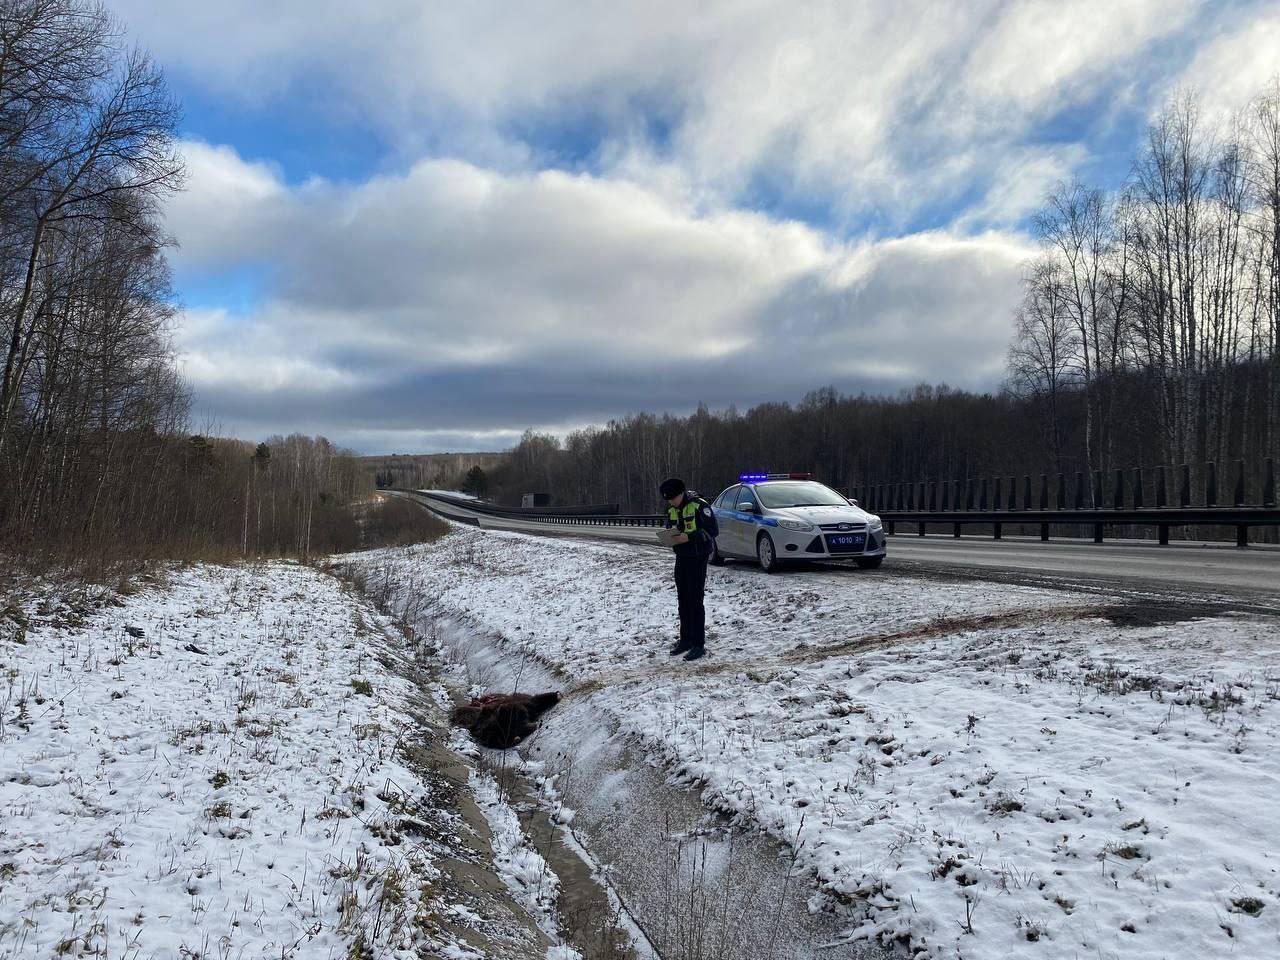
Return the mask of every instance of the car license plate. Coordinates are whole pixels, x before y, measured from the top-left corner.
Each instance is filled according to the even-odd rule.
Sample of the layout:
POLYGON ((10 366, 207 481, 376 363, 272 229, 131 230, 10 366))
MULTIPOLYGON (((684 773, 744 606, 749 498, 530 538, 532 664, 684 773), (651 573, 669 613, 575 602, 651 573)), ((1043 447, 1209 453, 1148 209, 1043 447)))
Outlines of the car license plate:
POLYGON ((828 534, 826 538, 827 545, 829 552, 861 552, 865 546, 866 533, 858 533, 854 534, 828 534))

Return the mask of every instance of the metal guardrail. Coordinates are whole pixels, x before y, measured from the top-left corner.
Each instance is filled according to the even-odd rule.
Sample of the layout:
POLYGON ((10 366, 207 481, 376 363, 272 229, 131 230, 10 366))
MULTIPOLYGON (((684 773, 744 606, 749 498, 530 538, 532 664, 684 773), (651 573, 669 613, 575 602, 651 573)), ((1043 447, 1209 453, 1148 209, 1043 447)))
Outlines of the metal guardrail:
POLYGON ((1274 507, 1209 507, 1211 508, 1053 510, 948 512, 888 511, 880 514, 888 534, 895 535, 897 523, 916 523, 918 536, 925 536, 929 525, 951 525, 954 537, 961 537, 961 527, 975 524, 992 526, 994 539, 1002 539, 1004 525, 1039 525, 1040 540, 1049 541, 1051 526, 1091 526, 1094 543, 1102 543, 1106 526, 1155 526, 1160 545, 1169 545, 1170 529, 1177 526, 1215 526, 1236 527, 1236 546, 1248 546, 1248 529, 1260 526, 1280 526, 1280 511, 1274 507))
MULTIPOLYGON (((557 525, 619 527, 662 527, 666 519, 660 515, 588 514, 569 514, 561 512, 540 512, 533 508, 506 508, 478 501, 438 494, 427 494, 420 491, 411 491, 415 495, 426 500, 438 501, 453 507, 496 518, 557 525)), ((469 523, 468 518, 451 516, 450 518, 469 523)))
MULTIPOLYGON (((1192 465, 1182 464, 1176 472, 1167 467, 1115 469, 1110 478, 1098 469, 1089 476, 1083 472, 1063 473, 1039 475, 1039 483, 1034 486, 1031 474, 1022 478, 1021 510, 1059 511, 1092 509, 1139 510, 1149 506, 1162 509, 1218 508, 1220 491, 1217 463, 1210 462, 1197 466, 1194 485, 1192 465)), ((865 508, 881 515, 899 511, 941 513, 983 511, 1019 510, 1018 477, 998 476, 948 480, 938 479, 888 483, 865 483, 855 488, 854 495, 865 508)), ((1256 506, 1275 508, 1277 504, 1277 486, 1274 460, 1267 458, 1250 474, 1243 459, 1235 462, 1230 506, 1236 508, 1256 506), (1257 481, 1252 501, 1246 495, 1251 480, 1257 481)))
POLYGON ((1004 524, 1039 525, 1041 540, 1049 540, 1051 525, 1092 526, 1093 542, 1102 542, 1105 526, 1156 527, 1161 545, 1168 545, 1170 528, 1178 526, 1204 526, 1235 527, 1237 546, 1247 546, 1250 527, 1280 526, 1274 462, 1266 458, 1253 473, 1256 501, 1246 503, 1250 474, 1243 460, 1234 462, 1229 505, 1219 505, 1219 481, 1217 465, 1211 462, 1196 467, 1198 483, 1193 485, 1192 466, 1118 469, 1109 477, 1100 472, 1067 474, 1041 474, 1037 485, 1030 474, 1022 478, 1020 498, 1018 477, 994 477, 863 485, 854 492, 864 507, 882 516, 891 534, 897 522, 916 523, 922 536, 930 524, 950 524, 958 538, 964 525, 992 525, 995 539, 1000 539, 1004 524))
MULTIPOLYGON (((1081 509, 1029 509, 944 511, 932 510, 885 510, 880 515, 888 534, 895 535, 898 523, 916 524, 918 536, 926 536, 929 525, 950 527, 954 537, 960 537, 964 526, 991 525, 994 539, 1002 539, 1005 525, 1039 526, 1040 540, 1049 541, 1052 526, 1092 526, 1093 542, 1102 543, 1107 526, 1135 526, 1156 527, 1160 545, 1169 545, 1171 528, 1181 526, 1215 526, 1236 527, 1236 546, 1248 546, 1248 528, 1262 526, 1280 526, 1280 510, 1273 506, 1257 507, 1212 507, 1081 509)), ((506 508, 478 501, 413 491, 416 496, 475 513, 496 518, 565 526, 636 527, 662 527, 666 521, 662 515, 572 515, 506 508)), ((461 522, 475 524, 474 518, 445 513, 449 518, 461 522)))

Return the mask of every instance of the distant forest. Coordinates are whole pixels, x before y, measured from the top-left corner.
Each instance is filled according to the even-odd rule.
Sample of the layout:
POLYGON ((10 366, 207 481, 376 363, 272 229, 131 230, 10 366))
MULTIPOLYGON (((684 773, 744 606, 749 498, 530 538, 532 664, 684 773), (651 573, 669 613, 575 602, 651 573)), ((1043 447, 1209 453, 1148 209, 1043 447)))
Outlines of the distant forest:
POLYGON ((1276 81, 1228 124, 1210 123, 1190 94, 1168 104, 1151 126, 1124 187, 1111 193, 1079 182, 1060 184, 1034 219, 1041 252, 1026 265, 1021 308, 1012 319, 1007 382, 997 394, 978 394, 923 384, 896 397, 846 396, 829 387, 811 392, 798 406, 768 402, 745 412, 700 410, 688 417, 639 414, 557 438, 527 432, 505 465, 491 472, 488 485, 495 498, 512 503, 524 492, 548 492, 560 503, 617 502, 627 510, 653 510, 657 479, 677 474, 705 493, 715 493, 745 470, 808 470, 835 487, 850 489, 865 484, 1099 470, 1189 463, 1199 472, 1207 461, 1246 460, 1250 497, 1258 494, 1262 460, 1280 452, 1280 83, 1276 81))
POLYGON ((471 470, 479 468, 481 477, 503 462, 507 457, 506 453, 481 452, 475 453, 399 454, 360 457, 360 463, 372 476, 377 488, 419 489, 428 488, 451 489, 460 488, 471 470))

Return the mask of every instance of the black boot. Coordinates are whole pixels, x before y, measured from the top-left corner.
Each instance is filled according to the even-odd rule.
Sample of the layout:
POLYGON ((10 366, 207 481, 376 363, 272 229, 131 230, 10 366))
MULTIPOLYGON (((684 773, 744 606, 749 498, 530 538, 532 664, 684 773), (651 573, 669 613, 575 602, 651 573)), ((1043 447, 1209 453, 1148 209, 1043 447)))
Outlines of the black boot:
POLYGON ((686 661, 693 661, 699 659, 705 655, 705 648, 700 646, 699 647, 689 648, 687 654, 686 652, 683 658, 686 661))
POLYGON ((693 649, 689 646, 683 640, 669 650, 669 656, 676 656, 693 649))

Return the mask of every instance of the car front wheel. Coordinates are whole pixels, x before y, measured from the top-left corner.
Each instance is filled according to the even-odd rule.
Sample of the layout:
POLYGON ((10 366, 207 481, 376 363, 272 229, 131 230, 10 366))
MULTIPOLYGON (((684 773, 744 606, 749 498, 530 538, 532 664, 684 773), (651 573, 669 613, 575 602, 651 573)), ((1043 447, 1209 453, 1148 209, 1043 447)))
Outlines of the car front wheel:
POLYGON ((757 541, 757 556, 761 569, 768 573, 774 573, 779 569, 779 565, 774 544, 769 534, 763 533, 757 541))
POLYGON ((725 560, 718 548, 718 544, 713 538, 713 549, 709 559, 709 564, 716 566, 725 566, 725 560))

